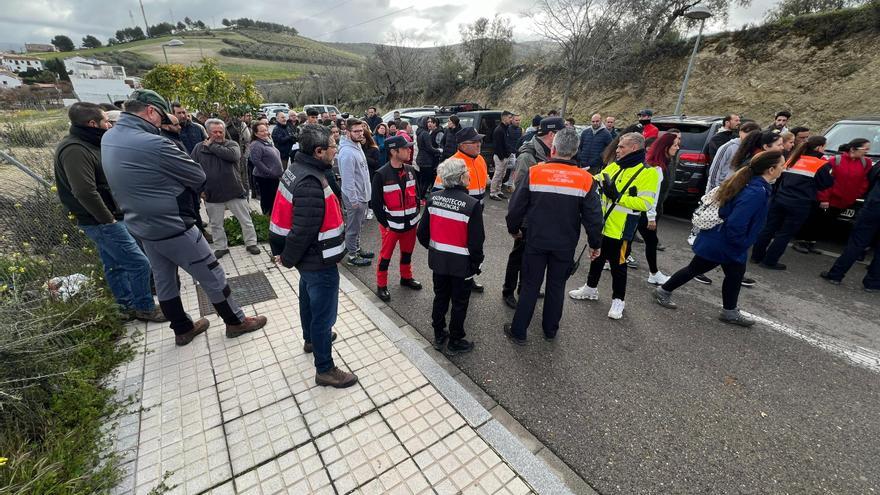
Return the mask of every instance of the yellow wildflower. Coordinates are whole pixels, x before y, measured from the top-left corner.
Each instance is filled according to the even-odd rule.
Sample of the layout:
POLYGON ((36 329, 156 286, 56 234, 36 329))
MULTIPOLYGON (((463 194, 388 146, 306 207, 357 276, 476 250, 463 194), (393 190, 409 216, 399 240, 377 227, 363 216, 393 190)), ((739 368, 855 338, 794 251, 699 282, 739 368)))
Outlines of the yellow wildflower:
POLYGON ((0 466, 4 466, 7 463, 8 459, 4 457, 0 457, 0 466))

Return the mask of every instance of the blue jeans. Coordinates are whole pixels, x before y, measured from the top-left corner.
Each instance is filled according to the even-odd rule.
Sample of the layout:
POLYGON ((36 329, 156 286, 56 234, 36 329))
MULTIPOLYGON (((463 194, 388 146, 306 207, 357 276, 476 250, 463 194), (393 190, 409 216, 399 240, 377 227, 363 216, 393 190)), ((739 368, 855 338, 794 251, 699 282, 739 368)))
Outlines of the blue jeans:
POLYGON ((303 338, 305 342, 311 342, 313 346, 314 363, 318 373, 326 373, 335 367, 332 356, 331 333, 332 328, 336 321, 338 308, 338 294, 340 278, 336 265, 325 269, 316 271, 299 271, 300 276, 299 289, 299 307, 301 323, 303 328, 303 338))
POLYGON ((79 226, 96 245, 103 265, 107 282, 118 304, 125 308, 143 311, 154 311, 155 305, 150 286, 150 263, 121 220, 113 224, 91 225, 83 225, 79 226))

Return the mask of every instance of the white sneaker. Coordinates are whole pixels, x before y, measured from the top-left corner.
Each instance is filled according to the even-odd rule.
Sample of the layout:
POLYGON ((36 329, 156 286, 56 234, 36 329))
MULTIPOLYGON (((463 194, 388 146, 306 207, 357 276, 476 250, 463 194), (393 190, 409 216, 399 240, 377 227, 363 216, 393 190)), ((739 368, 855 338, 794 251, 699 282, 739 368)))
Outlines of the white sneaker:
POLYGON ((368 220, 370 220, 374 218, 374 214, 373 214, 372 210, 368 209, 367 211, 366 218, 368 220))
POLYGON ((634 269, 638 269, 639 265, 638 261, 632 256, 631 255, 626 257, 626 264, 629 268, 634 269))
POLYGON ((658 285, 662 285, 666 283, 671 277, 666 275, 659 271, 650 275, 647 280, 649 284, 658 285))
POLYGON ((692 233, 688 236, 687 240, 688 244, 692 246, 693 246, 694 242, 695 242, 696 236, 696 235, 692 233))
POLYGON ((613 299, 611 307, 608 313, 609 318, 617 320, 622 318, 625 305, 625 301, 618 299, 613 299))
POLYGON ((583 286, 575 290, 569 291, 569 295, 572 299, 581 300, 598 300, 599 296, 598 288, 592 288, 587 286, 589 285, 585 284, 583 286))
POLYGON ((607 261, 606 261, 603 267, 603 270, 610 271, 610 263, 607 261))

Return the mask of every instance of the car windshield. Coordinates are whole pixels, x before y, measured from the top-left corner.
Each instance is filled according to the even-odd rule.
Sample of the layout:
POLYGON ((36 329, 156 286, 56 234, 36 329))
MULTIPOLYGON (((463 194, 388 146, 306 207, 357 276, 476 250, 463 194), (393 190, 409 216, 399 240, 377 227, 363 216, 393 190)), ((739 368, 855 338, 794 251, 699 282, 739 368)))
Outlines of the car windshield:
POLYGON ((864 138, 870 140, 871 149, 868 154, 871 156, 880 156, 880 123, 865 123, 861 124, 849 123, 839 123, 830 128, 825 135, 827 140, 826 149, 829 152, 835 152, 839 149, 840 145, 845 144, 856 138, 864 138))
POLYGON ((707 124, 682 123, 678 122, 664 123, 655 123, 661 132, 665 132, 671 129, 677 129, 681 131, 681 149, 684 150, 701 152, 706 143, 711 125, 707 124))

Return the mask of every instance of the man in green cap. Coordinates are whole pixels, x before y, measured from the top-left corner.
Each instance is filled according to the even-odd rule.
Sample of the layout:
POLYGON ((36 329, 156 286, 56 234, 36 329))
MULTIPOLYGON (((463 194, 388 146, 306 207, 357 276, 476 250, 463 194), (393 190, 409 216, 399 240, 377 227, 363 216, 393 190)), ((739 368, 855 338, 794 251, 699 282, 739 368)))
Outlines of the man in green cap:
POLYGON ((190 197, 203 189, 206 178, 202 168, 168 139, 160 135, 160 125, 169 123, 170 106, 160 95, 150 90, 136 90, 123 105, 125 109, 116 125, 104 135, 101 144, 104 171, 114 197, 124 214, 126 224, 133 236, 140 240, 152 266, 153 275, 160 306, 175 333, 176 345, 186 345, 209 327, 209 321, 203 318, 194 323, 184 309, 177 281, 177 268, 182 268, 198 281, 226 325, 226 336, 232 338, 263 328, 267 320, 265 316, 247 317, 231 295, 223 270, 207 242, 196 227, 199 220, 190 197))

